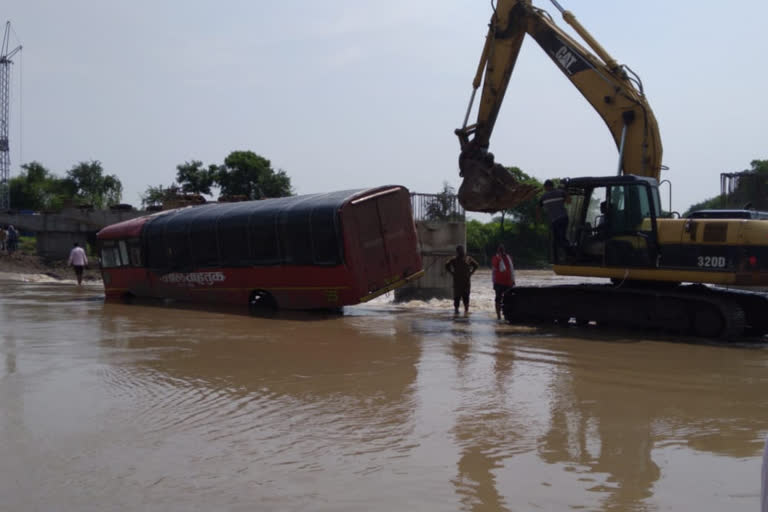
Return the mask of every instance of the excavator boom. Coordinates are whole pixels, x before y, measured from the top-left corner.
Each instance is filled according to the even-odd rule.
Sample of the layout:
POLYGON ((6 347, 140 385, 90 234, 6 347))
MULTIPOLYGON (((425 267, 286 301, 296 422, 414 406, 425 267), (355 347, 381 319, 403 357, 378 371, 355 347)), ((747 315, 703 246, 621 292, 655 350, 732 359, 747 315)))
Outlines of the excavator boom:
POLYGON ((459 160, 460 174, 464 179, 459 190, 459 201, 468 210, 492 212, 510 208, 534 196, 538 191, 530 185, 518 183, 504 167, 494 162, 494 157, 488 150, 491 135, 525 35, 532 37, 604 120, 615 142, 620 155, 617 173, 659 178, 661 168, 662 148, 657 122, 644 95, 641 82, 626 66, 619 65, 578 22, 570 12, 564 10, 553 0, 565 19, 593 51, 587 49, 557 26, 547 12, 533 6, 531 0, 499 0, 492 15, 486 40, 473 84, 473 91, 462 128, 455 130, 462 146, 459 160), (482 82, 482 87, 476 123, 468 124, 473 100, 482 82))

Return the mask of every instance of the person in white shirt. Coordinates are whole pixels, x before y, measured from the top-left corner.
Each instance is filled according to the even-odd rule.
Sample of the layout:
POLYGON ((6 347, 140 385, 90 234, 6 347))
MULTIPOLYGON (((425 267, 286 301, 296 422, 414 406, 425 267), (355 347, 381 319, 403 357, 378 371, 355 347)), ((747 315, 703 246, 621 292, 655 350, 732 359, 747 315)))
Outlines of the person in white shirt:
POLYGON ((76 241, 70 253, 68 261, 68 265, 73 266, 76 276, 78 285, 82 284, 83 271, 88 262, 85 251, 82 249, 76 241))

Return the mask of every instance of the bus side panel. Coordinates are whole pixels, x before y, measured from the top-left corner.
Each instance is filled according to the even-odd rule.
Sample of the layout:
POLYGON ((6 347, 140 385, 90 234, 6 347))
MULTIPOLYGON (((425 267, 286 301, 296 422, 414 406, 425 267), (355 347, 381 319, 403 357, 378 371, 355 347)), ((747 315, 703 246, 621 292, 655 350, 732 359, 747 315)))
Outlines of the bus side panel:
POLYGON ((149 276, 150 286, 152 290, 152 295, 159 298, 167 298, 177 300, 187 301, 193 299, 189 286, 180 280, 176 281, 169 279, 182 274, 171 272, 161 273, 150 271, 149 276))
POLYGON ((128 296, 145 297, 152 296, 152 292, 150 288, 148 273, 145 268, 129 267, 121 268, 102 268, 101 272, 105 290, 105 297, 108 299, 121 299, 128 296))
POLYGON ((359 295, 354 287, 347 268, 343 265, 331 266, 290 266, 277 265, 271 266, 197 268, 186 272, 148 273, 153 286, 152 293, 142 295, 203 303, 229 304, 237 306, 246 306, 253 292, 264 291, 273 296, 279 308, 288 309, 331 309, 360 302, 359 295))
POLYGON ((357 304, 360 300, 347 268, 343 265, 336 266, 297 266, 284 269, 285 275, 280 281, 275 281, 274 285, 266 288, 273 294, 280 308, 295 309, 332 309, 347 305, 357 304))

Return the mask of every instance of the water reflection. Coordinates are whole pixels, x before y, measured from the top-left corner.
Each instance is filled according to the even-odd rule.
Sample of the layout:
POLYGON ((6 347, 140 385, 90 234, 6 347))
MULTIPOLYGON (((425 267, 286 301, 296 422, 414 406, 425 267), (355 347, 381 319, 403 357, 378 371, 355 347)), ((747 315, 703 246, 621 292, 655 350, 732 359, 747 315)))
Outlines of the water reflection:
MULTIPOLYGON (((564 489, 582 488, 581 497, 562 500, 562 505, 612 510, 651 509, 666 470, 672 473, 701 471, 693 466, 669 467, 670 460, 690 459, 685 453, 699 452, 739 459, 759 457, 768 424, 768 399, 763 392, 767 364, 765 348, 750 346, 731 348, 639 340, 626 333, 599 333, 577 339, 561 337, 572 330, 527 330, 495 325, 489 320, 438 329, 435 325, 422 329, 429 340, 442 341, 455 366, 449 381, 455 386, 454 425, 451 431, 457 445, 456 474, 452 481, 463 510, 511 510, 527 496, 527 503, 545 505, 557 502, 564 489), (544 467, 534 469, 528 453, 534 453, 540 462, 559 468, 555 478, 544 467)), ((698 504, 698 509, 719 508, 704 491, 687 501, 698 504)), ((755 497, 750 490, 733 496, 747 500, 755 497)), ((713 464, 712 473, 720 473, 713 464)))
POLYGON ((507 405, 513 377, 514 355, 496 341, 495 351, 490 374, 495 380, 495 386, 490 388, 487 379, 479 379, 477 374, 467 371, 468 353, 478 353, 478 347, 468 348, 483 338, 492 342, 496 335, 492 329, 475 329, 474 336, 464 335, 461 342, 454 341, 452 353, 456 359, 456 381, 461 390, 468 395, 466 400, 462 400, 456 411, 456 423, 453 432, 461 452, 457 463, 457 474, 453 482, 463 510, 484 511, 509 510, 497 479, 497 471, 504 466, 506 459, 521 451, 520 440, 521 435, 519 419, 507 405), (455 347, 467 347, 460 350, 455 347))
POLYGON ((654 457, 654 450, 680 446, 711 453, 736 457, 756 456, 762 447, 760 441, 768 424, 768 402, 755 383, 764 380, 764 356, 752 350, 678 344, 627 344, 619 337, 603 336, 601 340, 569 345, 569 350, 563 353, 563 365, 552 382, 549 429, 541 438, 538 452, 542 460, 550 464, 565 463, 578 473, 590 474, 595 484, 587 489, 605 494, 603 510, 626 510, 629 505, 641 503, 654 495, 654 486, 663 473, 654 457), (727 375, 741 375, 732 380, 727 375))
POLYGON ((229 446, 252 444, 254 438, 264 441, 250 456, 304 469, 324 467, 323 459, 329 457, 353 458, 363 453, 368 454, 367 471, 375 470, 374 455, 378 451, 388 457, 407 448, 415 404, 413 396, 420 346, 405 324, 392 317, 362 318, 293 313, 265 320, 244 315, 201 312, 190 318, 190 308, 163 308, 164 322, 158 321, 157 307, 114 304, 106 304, 103 325, 102 343, 109 360, 120 360, 120 350, 131 349, 131 357, 122 364, 114 364, 105 380, 115 394, 130 393, 133 401, 143 405, 136 417, 151 433, 188 431, 229 446))
POLYGON ((4 338, 2 350, 5 362, 5 376, 11 375, 16 372, 16 343, 14 335, 9 335, 4 338))

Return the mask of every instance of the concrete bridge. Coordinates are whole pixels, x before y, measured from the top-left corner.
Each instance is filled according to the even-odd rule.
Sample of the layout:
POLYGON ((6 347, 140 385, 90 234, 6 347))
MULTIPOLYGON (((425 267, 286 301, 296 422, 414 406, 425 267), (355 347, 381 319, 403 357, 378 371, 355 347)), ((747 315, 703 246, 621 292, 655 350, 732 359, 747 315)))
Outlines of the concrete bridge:
POLYGON ((466 245, 466 233, 465 212, 454 195, 412 193, 411 198, 412 207, 425 273, 423 277, 395 290, 395 301, 406 301, 414 299, 427 300, 434 298, 449 298, 453 297, 452 278, 446 271, 444 265, 447 260, 456 254, 456 245, 466 245))
POLYGON ((0 226, 13 225, 19 232, 34 232, 36 236, 37 251, 38 255, 44 258, 54 260, 67 258, 74 242, 78 242, 82 247, 88 242, 94 242, 96 233, 105 226, 149 214, 142 210, 113 211, 71 208, 55 213, 12 213, 4 212, 0 213, 0 226))

